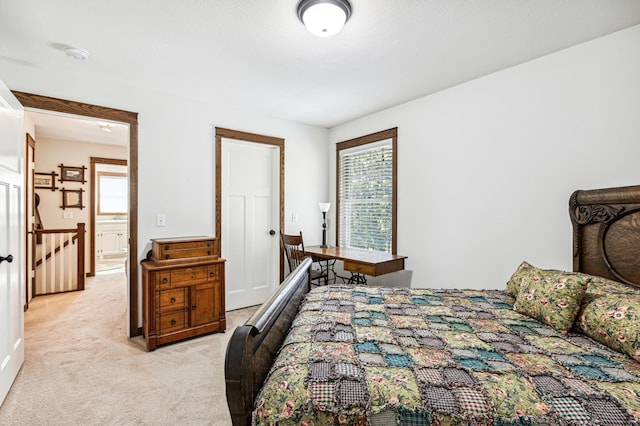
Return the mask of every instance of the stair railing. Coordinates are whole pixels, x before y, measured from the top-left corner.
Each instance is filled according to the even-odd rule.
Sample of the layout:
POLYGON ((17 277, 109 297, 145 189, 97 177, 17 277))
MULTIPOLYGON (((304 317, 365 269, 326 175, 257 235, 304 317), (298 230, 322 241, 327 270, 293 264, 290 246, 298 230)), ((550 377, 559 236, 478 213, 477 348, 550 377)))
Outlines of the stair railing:
POLYGON ((33 296, 72 291, 84 290, 85 284, 85 223, 78 223, 77 228, 57 229, 34 229, 33 234, 33 256, 35 268, 35 278, 33 292, 33 296))

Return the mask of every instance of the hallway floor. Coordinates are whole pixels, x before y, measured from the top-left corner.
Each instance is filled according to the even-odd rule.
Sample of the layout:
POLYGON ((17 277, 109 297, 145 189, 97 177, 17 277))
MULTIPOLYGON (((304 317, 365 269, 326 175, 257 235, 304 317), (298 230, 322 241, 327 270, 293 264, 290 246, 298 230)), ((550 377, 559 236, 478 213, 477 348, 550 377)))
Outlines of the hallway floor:
POLYGON ((256 309, 250 308, 227 313, 227 332, 213 334, 166 346, 147 353, 144 340, 141 336, 130 339, 126 336, 127 325, 126 321, 127 287, 124 272, 99 274, 88 279, 85 291, 35 297, 25 315, 25 363, 0 410, 0 425, 209 425, 230 425, 230 419, 226 403, 224 379, 224 358, 228 339, 236 325, 243 323, 256 309))

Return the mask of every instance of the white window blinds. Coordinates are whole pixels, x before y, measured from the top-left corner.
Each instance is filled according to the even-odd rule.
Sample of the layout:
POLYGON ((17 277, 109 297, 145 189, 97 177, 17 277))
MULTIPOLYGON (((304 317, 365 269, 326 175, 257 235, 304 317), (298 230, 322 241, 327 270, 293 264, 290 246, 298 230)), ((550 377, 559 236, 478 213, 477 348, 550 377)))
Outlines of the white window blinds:
POLYGON ((381 141, 339 151, 339 186, 338 190, 339 210, 339 246, 350 247, 392 252, 393 178, 393 147, 391 139, 381 141))

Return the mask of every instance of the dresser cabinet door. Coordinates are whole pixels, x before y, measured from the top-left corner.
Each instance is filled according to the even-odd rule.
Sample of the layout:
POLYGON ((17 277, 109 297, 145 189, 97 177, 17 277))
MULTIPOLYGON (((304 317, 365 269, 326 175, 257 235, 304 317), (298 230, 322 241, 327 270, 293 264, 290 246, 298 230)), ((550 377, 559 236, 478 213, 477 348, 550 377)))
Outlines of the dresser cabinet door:
POLYGON ((191 315, 192 325, 196 326, 214 322, 219 320, 220 309, 219 292, 219 284, 215 283, 213 284, 208 284, 196 285, 192 290, 192 298, 191 315))

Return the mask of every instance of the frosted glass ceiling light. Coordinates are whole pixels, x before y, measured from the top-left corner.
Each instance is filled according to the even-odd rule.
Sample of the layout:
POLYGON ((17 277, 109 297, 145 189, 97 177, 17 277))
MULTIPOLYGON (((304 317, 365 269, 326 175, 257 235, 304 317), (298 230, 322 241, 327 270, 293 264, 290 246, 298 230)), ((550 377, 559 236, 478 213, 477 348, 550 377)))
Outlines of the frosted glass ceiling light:
POLYGON ((351 15, 351 6, 348 0, 302 0, 298 5, 297 10, 299 18, 311 33, 320 37, 328 37, 337 34, 343 27, 351 15))

